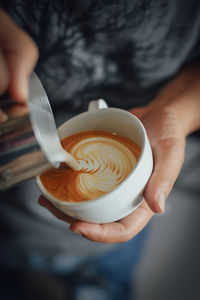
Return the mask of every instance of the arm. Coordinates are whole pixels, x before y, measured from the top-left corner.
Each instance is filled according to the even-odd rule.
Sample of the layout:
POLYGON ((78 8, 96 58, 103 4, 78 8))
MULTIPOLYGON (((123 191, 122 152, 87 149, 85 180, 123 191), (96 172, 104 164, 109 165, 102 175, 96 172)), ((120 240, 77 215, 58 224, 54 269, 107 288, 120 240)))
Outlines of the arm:
POLYGON ((54 207, 43 197, 40 198, 39 203, 47 208, 56 216, 62 220, 71 224, 70 229, 75 232, 84 236, 88 239, 95 241, 110 243, 127 241, 133 237, 140 231, 141 231, 155 213, 160 213, 164 211, 165 201, 173 186, 182 166, 184 159, 185 144, 186 136, 192 132, 200 128, 200 64, 196 63, 184 69, 162 89, 155 99, 146 107, 129 110, 141 119, 147 131, 153 152, 154 160, 154 167, 152 175, 144 192, 145 200, 135 211, 125 218, 117 222, 102 225, 86 223, 74 220, 63 214, 54 207))

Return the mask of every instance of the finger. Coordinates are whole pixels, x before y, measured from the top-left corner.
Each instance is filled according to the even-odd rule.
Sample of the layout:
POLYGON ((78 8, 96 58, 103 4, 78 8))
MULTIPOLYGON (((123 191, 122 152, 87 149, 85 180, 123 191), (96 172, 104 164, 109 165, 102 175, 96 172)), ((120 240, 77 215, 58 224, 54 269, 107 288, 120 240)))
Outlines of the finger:
POLYGON ((60 211, 49 201, 43 196, 40 196, 38 200, 38 203, 42 206, 49 210, 52 214, 60 220, 66 222, 70 224, 75 221, 74 220, 74 219, 68 216, 60 211))
POLYGON ((9 118, 21 116, 28 112, 28 109, 27 105, 19 104, 14 104, 10 106, 11 107, 6 108, 4 112, 6 113, 7 117, 9 117, 9 118))
POLYGON ((117 222, 110 223, 104 224, 97 224, 87 223, 79 221, 74 222, 70 225, 70 229, 74 232, 82 235, 88 239, 96 242, 113 243, 120 243, 125 242, 129 240, 142 230, 149 221, 153 214, 149 207, 144 200, 139 207, 132 213, 128 216, 117 222))
POLYGON ((1 123, 5 122, 8 118, 7 114, 5 114, 5 113, 1 108, 0 111, 0 123, 1 123))
POLYGON ((1 50, 0 51, 0 95, 4 94, 8 88, 9 84, 9 76, 8 67, 7 67, 5 55, 3 54, 1 50))
POLYGON ((0 42, 1 48, 4 53, 8 67, 10 78, 9 90, 12 96, 15 100, 19 102, 23 102, 27 99, 28 93, 28 79, 34 67, 38 57, 38 51, 36 46, 32 39, 14 23, 8 15, 4 11, 0 10, 1 29, 0 32, 0 42))
POLYGON ((152 147, 154 159, 154 169, 151 177, 146 187, 144 196, 148 204, 153 211, 157 213, 163 213, 165 206, 165 201, 173 186, 182 166, 184 158, 185 140, 181 138, 169 138, 165 140, 162 140, 152 147))

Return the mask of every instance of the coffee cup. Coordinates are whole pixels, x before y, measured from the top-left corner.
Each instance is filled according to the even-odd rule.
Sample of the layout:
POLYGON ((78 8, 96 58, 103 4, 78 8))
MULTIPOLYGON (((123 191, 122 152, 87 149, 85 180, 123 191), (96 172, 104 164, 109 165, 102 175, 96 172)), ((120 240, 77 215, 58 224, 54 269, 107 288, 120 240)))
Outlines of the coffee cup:
POLYGON ((78 115, 69 120, 59 127, 58 132, 60 139, 70 136, 79 132, 83 132, 91 130, 100 130, 118 134, 136 143, 141 149, 140 156, 135 167, 125 179, 113 190, 99 197, 89 200, 78 202, 71 202, 59 200, 50 193, 44 186, 39 175, 36 179, 37 184, 43 195, 58 209, 64 213, 76 219, 93 223, 107 223, 119 220, 125 217, 135 210, 140 204, 143 198, 143 192, 152 172, 153 162, 151 147, 144 127, 140 120, 135 116, 127 111, 116 108, 109 108, 104 100, 100 99, 101 100, 91 101, 88 108, 88 111, 78 115))

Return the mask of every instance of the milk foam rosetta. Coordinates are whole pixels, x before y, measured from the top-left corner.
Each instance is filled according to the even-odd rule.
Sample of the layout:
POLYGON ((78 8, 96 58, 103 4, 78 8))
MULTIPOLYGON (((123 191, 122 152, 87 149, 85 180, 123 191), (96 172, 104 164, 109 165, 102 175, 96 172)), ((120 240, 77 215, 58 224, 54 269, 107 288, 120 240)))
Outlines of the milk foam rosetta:
POLYGON ((77 171, 60 167, 59 169, 51 169, 41 175, 40 177, 43 184, 48 191, 57 198, 64 201, 72 201, 78 202, 96 198, 111 191, 121 183, 130 173, 134 169, 140 154, 140 148, 135 143, 128 139, 117 134, 97 130, 95 131, 87 131, 75 134, 62 140, 62 146, 78 160, 80 164, 80 170, 77 171))

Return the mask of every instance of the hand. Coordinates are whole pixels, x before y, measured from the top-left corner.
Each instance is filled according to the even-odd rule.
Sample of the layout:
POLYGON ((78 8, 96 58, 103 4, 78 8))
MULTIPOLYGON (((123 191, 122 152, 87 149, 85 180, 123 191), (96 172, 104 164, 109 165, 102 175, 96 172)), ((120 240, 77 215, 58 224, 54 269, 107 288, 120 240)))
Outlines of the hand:
POLYGON ((117 222, 99 225, 100 224, 92 224, 79 221, 70 218, 58 210, 46 199, 42 195, 40 198, 39 203, 48 209, 58 218, 71 224, 70 227, 71 230, 82 235, 88 239, 98 242, 114 243, 119 242, 124 242, 130 239, 143 229, 155 212, 160 213, 164 211, 164 206, 165 200, 173 185, 180 170, 183 161, 184 155, 185 138, 182 123, 178 117, 174 112, 157 106, 157 104, 152 104, 146 107, 132 110, 130 111, 139 117, 145 126, 151 143, 154 159, 154 169, 144 194, 146 201, 144 200, 136 210, 128 216, 117 222))
POLYGON ((7 114, 15 115, 23 112, 27 108, 25 103, 28 95, 28 79, 34 67, 38 57, 38 51, 36 46, 32 39, 13 22, 6 12, 0 9, 0 95, 3 95, 8 89, 12 98, 16 101, 16 105, 9 112, 3 112, 0 108, 0 122, 4 122, 8 118, 7 114))
POLYGON ((91 224, 75 220, 58 211, 48 200, 41 196, 39 200, 40 204, 48 209, 57 217, 62 220, 71 224, 70 228, 72 231, 82 235, 88 239, 96 242, 115 243, 128 241, 144 228, 154 214, 164 212, 165 201, 172 188, 175 181, 179 173, 184 159, 185 139, 188 134, 200 128, 200 114, 199 110, 200 104, 200 64, 197 63, 185 69, 174 79, 165 86, 154 100, 148 106, 140 108, 130 110, 141 120, 145 127, 152 147, 154 162, 154 168, 149 181, 145 189, 144 195, 145 199, 135 211, 123 219, 117 222, 106 224, 91 224))

